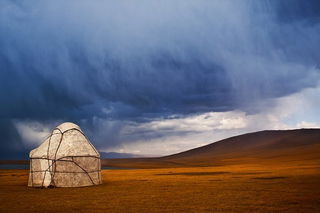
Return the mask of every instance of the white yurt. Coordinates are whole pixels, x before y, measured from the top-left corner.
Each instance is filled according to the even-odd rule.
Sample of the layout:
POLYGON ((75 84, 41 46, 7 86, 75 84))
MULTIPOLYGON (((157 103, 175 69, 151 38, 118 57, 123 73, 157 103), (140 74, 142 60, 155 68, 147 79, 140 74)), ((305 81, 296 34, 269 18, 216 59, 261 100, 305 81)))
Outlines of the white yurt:
POLYGON ((101 162, 99 153, 86 137, 78 125, 68 122, 66 122, 58 126, 53 130, 51 135, 37 148, 31 151, 29 155, 30 159, 30 170, 28 186, 33 187, 78 187, 96 185, 101 184, 101 162))

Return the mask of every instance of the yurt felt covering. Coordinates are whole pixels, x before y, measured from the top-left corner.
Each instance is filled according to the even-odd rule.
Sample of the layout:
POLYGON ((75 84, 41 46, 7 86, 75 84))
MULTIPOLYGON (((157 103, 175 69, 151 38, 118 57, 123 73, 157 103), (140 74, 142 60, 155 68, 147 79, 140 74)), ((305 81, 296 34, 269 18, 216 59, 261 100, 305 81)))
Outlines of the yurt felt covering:
POLYGON ((96 185, 101 184, 101 164, 99 152, 95 148, 90 142, 77 124, 69 123, 63 123, 55 128, 50 136, 37 148, 31 151, 29 156, 30 158, 30 170, 28 186, 37 187, 76 187, 96 185))

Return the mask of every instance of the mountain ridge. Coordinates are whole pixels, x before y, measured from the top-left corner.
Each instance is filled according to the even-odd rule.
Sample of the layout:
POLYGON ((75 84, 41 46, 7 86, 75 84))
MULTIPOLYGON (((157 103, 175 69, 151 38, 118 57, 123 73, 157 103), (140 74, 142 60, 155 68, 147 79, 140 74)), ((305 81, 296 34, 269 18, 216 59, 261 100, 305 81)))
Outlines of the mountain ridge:
POLYGON ((313 128, 311 129, 276 130, 266 130, 248 133, 241 135, 231 137, 203 146, 178 153, 171 155, 155 158, 116 159, 104 159, 102 164, 109 166, 136 168, 154 168, 200 166, 215 166, 229 164, 246 163, 275 164, 296 163, 300 161, 307 161, 314 160, 318 162, 320 158, 320 133, 320 129, 313 128))

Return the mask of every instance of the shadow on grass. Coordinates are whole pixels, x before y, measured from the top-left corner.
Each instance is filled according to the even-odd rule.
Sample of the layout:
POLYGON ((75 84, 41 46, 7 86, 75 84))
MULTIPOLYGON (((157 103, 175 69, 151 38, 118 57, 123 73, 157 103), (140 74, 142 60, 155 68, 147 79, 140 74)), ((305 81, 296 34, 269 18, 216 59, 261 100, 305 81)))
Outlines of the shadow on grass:
POLYGON ((229 174, 232 172, 186 172, 184 173, 169 173, 155 174, 158 175, 166 175, 164 176, 173 175, 178 175, 193 176, 199 176, 214 175, 229 174))
POLYGON ((272 173, 270 172, 247 172, 237 173, 222 171, 218 171, 220 172, 193 172, 175 173, 171 172, 167 173, 163 173, 157 174, 155 175, 165 175, 167 176, 172 175, 176 175, 193 176, 202 176, 219 175, 227 174, 244 175, 250 175, 263 174, 272 173))
POLYGON ((269 180, 280 179, 285 179, 289 177, 279 176, 274 176, 272 177, 255 177, 251 179, 265 180, 269 180))

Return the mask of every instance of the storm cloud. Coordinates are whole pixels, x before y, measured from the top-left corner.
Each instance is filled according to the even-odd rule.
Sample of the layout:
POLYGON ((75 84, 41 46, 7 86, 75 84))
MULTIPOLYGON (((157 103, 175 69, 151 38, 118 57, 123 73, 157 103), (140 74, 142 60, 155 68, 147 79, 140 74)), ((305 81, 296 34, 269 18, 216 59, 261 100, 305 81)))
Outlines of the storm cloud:
POLYGON ((196 113, 221 112, 240 110, 249 114, 263 109, 256 107, 262 101, 286 96, 317 85, 319 81, 320 4, 315 0, 305 2, 299 1, 271 0, 195 1, 184 0, 178 1, 128 1, 36 1, 5 1, 0 2, 0 135, 6 136, 1 143, 1 153, 7 152, 8 147, 26 147, 19 135, 19 124, 42 122, 47 128, 52 127, 59 121, 73 121, 81 124, 100 148, 116 145, 122 142, 120 134, 123 125, 131 122, 143 123, 162 118, 185 117, 196 113))

